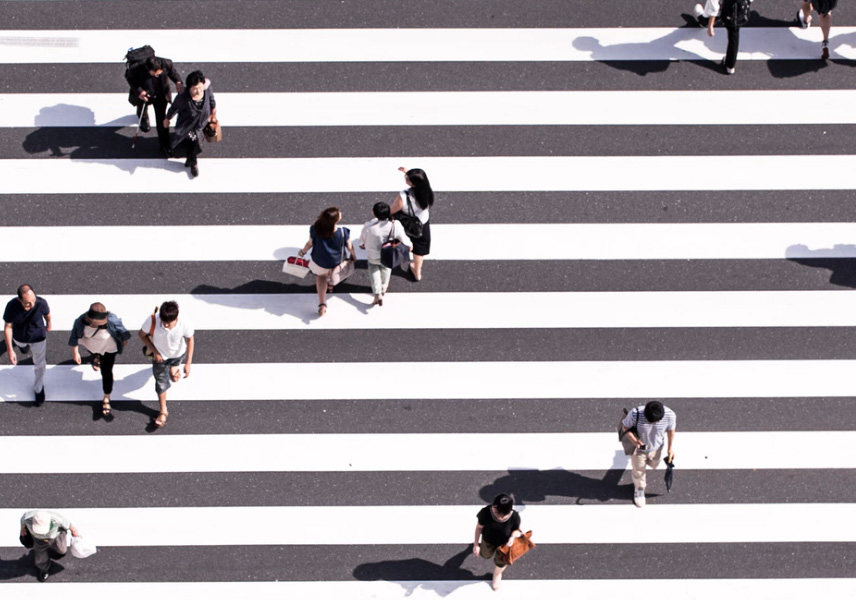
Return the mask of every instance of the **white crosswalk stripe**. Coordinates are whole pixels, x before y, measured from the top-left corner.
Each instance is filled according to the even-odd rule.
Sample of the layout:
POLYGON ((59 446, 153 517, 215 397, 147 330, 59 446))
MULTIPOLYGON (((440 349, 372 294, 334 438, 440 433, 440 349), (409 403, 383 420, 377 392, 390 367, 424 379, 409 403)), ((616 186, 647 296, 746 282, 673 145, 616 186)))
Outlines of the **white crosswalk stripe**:
MULTIPOLYGON (((33 364, 0 364, 0 488, 0 594, 79 598, 206 597, 488 598, 491 562, 470 556, 475 513, 500 490, 515 494, 524 532, 531 529, 538 548, 506 572, 502 595, 509 598, 613 598, 620 589, 681 598, 851 596, 855 507, 841 492, 856 483, 853 358, 849 347, 803 349, 766 334, 788 332, 834 344, 856 328, 847 275, 856 256, 856 232, 848 202, 813 219, 788 212, 856 189, 856 155, 841 141, 806 143, 804 152, 783 152, 775 140, 792 126, 821 135, 855 124, 853 87, 822 72, 804 90, 793 80, 745 79, 731 90, 701 68, 672 86, 621 78, 638 65, 720 60, 727 36, 691 26, 525 27, 360 27, 331 20, 326 27, 202 29, 116 29, 93 20, 92 29, 43 29, 31 19, 9 19, 0 34, 0 74, 31 71, 35 79, 112 65, 120 78, 126 49, 148 44, 183 66, 201 64, 212 77, 227 138, 200 156, 201 177, 191 179, 179 158, 167 161, 146 152, 155 132, 145 135, 137 155, 105 147, 104 135, 129 144, 137 120, 118 87, 59 89, 71 80, 61 75, 41 93, 22 92, 13 79, 0 92, 0 241, 6 298, 26 280, 51 304, 46 406, 32 406, 33 364), (292 256, 306 241, 311 217, 327 204, 341 205, 355 240, 374 202, 391 201, 403 185, 400 166, 425 168, 437 192, 424 283, 395 279, 383 307, 373 308, 364 270, 327 298, 329 314, 319 319, 313 279, 265 281, 254 269, 292 256), (443 129, 464 137, 475 126, 551 137, 550 127, 578 126, 576 142, 621 134, 618 125, 673 137, 698 126, 699 153, 669 150, 668 141, 644 156, 628 150, 581 156, 572 147, 502 156, 413 143, 387 152, 388 136, 443 129), (648 506, 633 508, 629 460, 615 438, 621 408, 660 399, 678 412, 676 487, 665 492, 662 462, 648 478, 648 506), (138 328, 154 306, 173 298, 199 334, 192 374, 169 389, 170 420, 164 430, 143 431, 157 404, 151 368, 139 352, 138 328), (58 510, 101 548, 99 554, 51 573, 59 588, 23 588, 31 565, 18 546, 20 514, 36 506, 58 510), (122 317, 133 338, 115 367, 114 421, 100 420, 100 372, 68 361, 67 335, 75 319, 95 300, 122 317), (619 351, 615 339, 639 349, 636 359, 546 360, 528 355, 542 335, 598 345, 598 357, 619 351), (559 269, 587 260, 627 277, 638 268, 674 270, 645 287, 584 281, 570 290, 559 269), (720 124, 762 140, 761 145, 705 155, 704 144, 720 124), (339 130, 340 153, 293 143, 312 128, 339 130), (498 64, 507 75, 494 89, 454 81, 453 68, 472 75, 498 64), (635 223, 619 214, 642 193, 673 195, 635 223), (310 89, 290 68, 339 68, 341 80, 310 89), (742 266, 784 265, 784 281, 747 283, 742 266), (701 262, 718 284, 713 290, 676 285, 701 262), (502 359, 485 359, 451 340, 483 335, 502 359), (359 80, 365 66, 402 71, 396 86, 359 80), (23 140, 32 135, 77 144, 87 152, 69 154, 23 140), (227 129, 272 136, 261 149, 244 147, 227 129), (409 84, 416 68, 437 68, 437 89, 409 84), (390 341, 353 350, 353 339, 380 331, 390 341), (673 333, 683 355, 661 360, 664 339, 673 333), (424 340, 443 346, 443 359, 422 360, 424 340), (305 504, 265 500, 285 491, 305 494, 305 504), (443 477, 465 477, 470 490, 446 490, 443 477), (514 79, 529 71, 541 77, 536 90, 514 79), (561 405, 575 425, 539 409, 561 405), (556 68, 582 77, 565 90, 556 68), (147 294, 124 290, 130 280, 153 285, 147 294), (612 218, 592 220, 586 210, 607 206, 612 218), (189 211, 189 199, 205 201, 211 215, 189 211), (330 356, 334 344, 354 352, 345 362, 330 356), (80 404, 93 406, 96 419, 89 423, 80 404), (711 348, 690 346, 710 334, 711 348), (226 72, 257 78, 230 82, 226 72), (345 428, 331 422, 353 414, 345 428), (551 280, 532 292, 536 277, 551 280)), ((739 61, 776 70, 802 67, 819 57, 820 27, 763 26, 756 15, 742 32, 739 61)), ((856 28, 836 20, 827 72, 856 59, 856 28)))

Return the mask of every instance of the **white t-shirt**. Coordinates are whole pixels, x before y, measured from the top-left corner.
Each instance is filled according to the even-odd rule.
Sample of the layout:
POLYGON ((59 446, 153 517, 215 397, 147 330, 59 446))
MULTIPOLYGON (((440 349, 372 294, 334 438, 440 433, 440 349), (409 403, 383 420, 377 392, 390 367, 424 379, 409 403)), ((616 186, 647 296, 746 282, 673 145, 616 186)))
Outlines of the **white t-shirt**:
POLYGON ((407 189, 400 192, 400 196, 402 203, 402 212, 405 214, 415 216, 424 224, 429 221, 429 208, 422 209, 416 201, 414 197, 410 197, 410 204, 413 209, 413 213, 409 210, 407 189))
POLYGON ((85 348, 91 353, 95 354, 116 353, 118 349, 116 342, 107 330, 85 325, 84 330, 83 337, 79 338, 78 343, 85 348))
MULTIPOLYGON (((180 315, 175 325, 170 330, 164 327, 159 315, 157 315, 154 333, 152 337, 152 341, 159 354, 164 358, 178 358, 185 354, 186 350, 186 343, 185 339, 194 336, 194 328, 185 320, 180 315)), ((145 333, 148 334, 151 328, 151 315, 145 320, 140 329, 145 333)))
POLYGON ((392 220, 388 220, 380 221, 376 218, 365 223, 360 236, 360 245, 364 245, 368 260, 376 264, 380 264, 382 246, 390 236, 390 230, 392 227, 392 238, 398 240, 408 247, 412 246, 402 226, 399 222, 392 220))

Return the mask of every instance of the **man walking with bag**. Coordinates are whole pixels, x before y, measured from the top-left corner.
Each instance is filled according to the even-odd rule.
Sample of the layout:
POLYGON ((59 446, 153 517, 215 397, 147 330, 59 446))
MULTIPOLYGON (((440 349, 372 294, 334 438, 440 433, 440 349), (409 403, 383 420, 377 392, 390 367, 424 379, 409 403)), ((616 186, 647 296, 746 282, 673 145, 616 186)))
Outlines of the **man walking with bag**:
POLYGON ((21 526, 20 537, 22 544, 33 549, 35 567, 38 572, 37 576, 39 581, 43 582, 47 580, 51 563, 49 549, 64 557, 67 552, 68 548, 66 531, 71 531, 73 537, 79 537, 79 532, 68 519, 56 512, 44 510, 35 510, 24 513, 21 519, 21 526))
POLYGON ((674 456, 673 445, 676 426, 676 416, 673 411, 658 401, 651 401, 646 404, 638 406, 629 412, 622 421, 621 434, 625 436, 637 447, 631 456, 632 477, 634 488, 634 502, 638 508, 645 506, 646 468, 656 469, 662 458, 664 443, 668 440, 667 454, 669 462, 673 462, 674 456))
POLYGON ((7 354, 12 365, 17 365, 18 361, 14 348, 16 345, 24 355, 32 352, 34 367, 34 384, 33 389, 36 403, 41 405, 45 400, 44 377, 46 370, 46 333, 52 329, 50 309, 45 299, 37 297, 31 285, 24 284, 17 289, 17 297, 7 303, 4 313, 4 331, 7 354))
POLYGON ((167 103, 172 101, 172 96, 169 83, 170 78, 175 84, 178 94, 183 93, 184 87, 180 75, 174 66, 171 60, 155 56, 149 56, 145 61, 129 67, 126 74, 126 79, 130 87, 129 102, 136 107, 136 113, 140 119, 140 130, 145 133, 150 130, 148 111, 148 104, 154 105, 156 127, 161 150, 169 157, 172 153, 168 126, 163 126, 167 110, 167 103))

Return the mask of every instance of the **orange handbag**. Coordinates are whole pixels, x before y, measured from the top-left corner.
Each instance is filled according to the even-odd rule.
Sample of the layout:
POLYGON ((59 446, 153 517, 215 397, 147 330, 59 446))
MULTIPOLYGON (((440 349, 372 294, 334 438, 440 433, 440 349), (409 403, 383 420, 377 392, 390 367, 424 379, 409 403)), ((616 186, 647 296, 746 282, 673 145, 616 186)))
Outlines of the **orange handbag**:
POLYGON ((513 545, 510 547, 506 545, 502 545, 497 549, 506 564, 512 564, 530 550, 536 547, 535 543, 531 541, 532 531, 530 530, 521 536, 514 539, 513 545))

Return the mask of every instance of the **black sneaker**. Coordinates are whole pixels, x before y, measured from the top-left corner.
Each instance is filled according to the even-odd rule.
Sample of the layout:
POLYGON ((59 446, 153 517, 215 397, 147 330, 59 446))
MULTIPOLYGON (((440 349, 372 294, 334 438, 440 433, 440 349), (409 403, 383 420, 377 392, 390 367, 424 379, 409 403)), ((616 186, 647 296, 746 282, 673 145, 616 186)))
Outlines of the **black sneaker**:
POLYGON ((145 133, 149 132, 150 130, 150 125, 148 115, 147 113, 143 115, 140 125, 140 130, 145 133))
POLYGON ((41 391, 35 393, 35 400, 36 404, 40 405, 40 404, 44 403, 45 399, 46 399, 44 386, 41 391))
POLYGON ((197 165, 192 165, 190 168, 191 175, 194 177, 198 177, 199 175, 199 170, 197 165))
POLYGON ((38 575, 37 576, 38 581, 43 582, 47 580, 49 575, 47 571, 39 571, 38 575))

